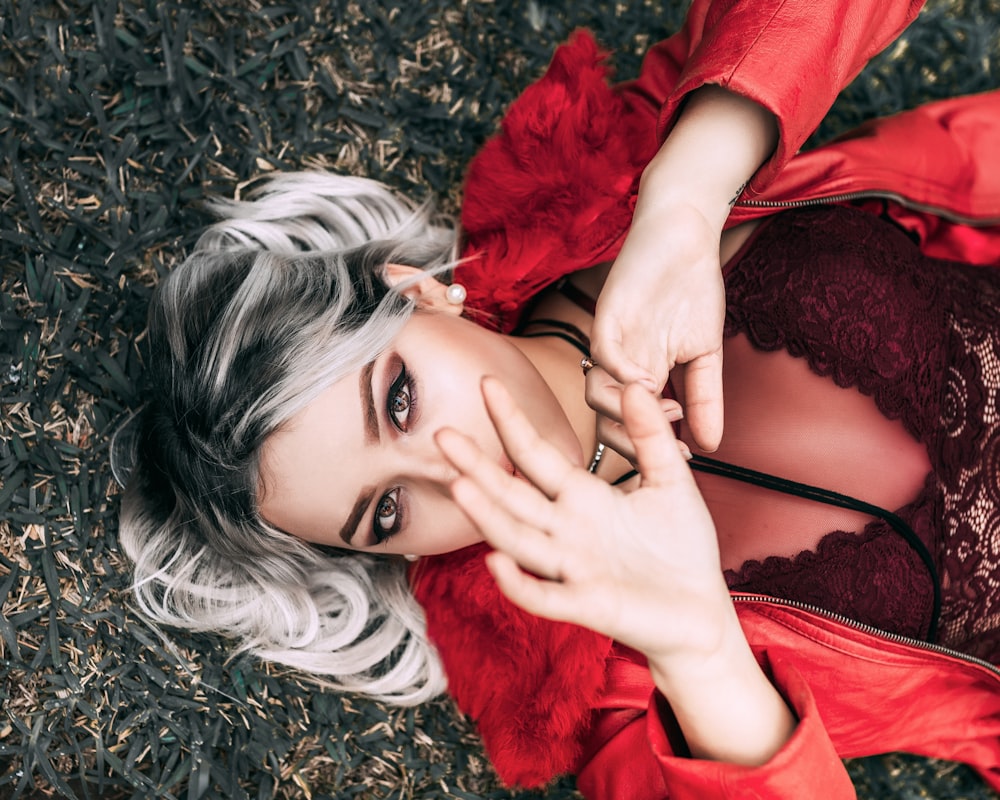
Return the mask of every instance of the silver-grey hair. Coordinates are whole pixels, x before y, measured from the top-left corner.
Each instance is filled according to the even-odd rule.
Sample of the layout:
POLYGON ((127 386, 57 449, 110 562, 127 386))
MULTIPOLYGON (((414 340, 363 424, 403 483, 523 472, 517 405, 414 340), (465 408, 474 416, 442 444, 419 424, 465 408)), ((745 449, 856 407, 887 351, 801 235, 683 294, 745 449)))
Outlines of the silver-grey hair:
MULTIPOLYGON (((320 173, 293 173, 272 177, 246 201, 216 201, 213 208, 224 218, 205 231, 192 254, 157 287, 149 312, 150 398, 139 419, 122 506, 120 533, 123 549, 134 564, 134 592, 141 609, 162 624, 220 632, 236 639, 238 649, 303 670, 342 688, 402 705, 431 699, 445 689, 443 670, 426 636, 422 612, 410 593, 400 560, 314 548, 267 523, 259 513, 260 453, 265 439, 330 385, 379 356, 412 313, 413 304, 383 280, 384 265, 392 261, 439 272, 455 262, 455 230, 371 180, 320 173)), ((338 464, 330 464, 330 481, 337 480, 338 464)))

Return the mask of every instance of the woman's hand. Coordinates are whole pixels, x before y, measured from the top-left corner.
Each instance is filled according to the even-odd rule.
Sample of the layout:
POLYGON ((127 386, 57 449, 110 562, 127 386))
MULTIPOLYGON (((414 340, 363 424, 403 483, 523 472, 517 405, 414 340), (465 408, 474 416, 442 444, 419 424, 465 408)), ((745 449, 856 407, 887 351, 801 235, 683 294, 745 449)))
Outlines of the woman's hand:
POLYGON ((533 485, 507 473, 468 438, 448 429, 437 433, 437 443, 461 476, 453 483, 453 497, 496 551, 488 555, 488 565, 501 590, 515 603, 537 615, 589 627, 645 654, 655 684, 668 700, 693 756, 750 765, 766 763, 790 737, 796 724, 793 714, 759 668, 742 631, 721 572, 716 529, 654 396, 638 385, 627 385, 622 398, 623 424, 633 443, 642 480, 639 488, 627 495, 574 465, 537 433, 496 379, 485 379, 482 388, 487 407, 509 457, 533 485))
POLYGON ((723 419, 722 350, 725 296, 719 253, 722 219, 711 220, 692 205, 683 204, 642 212, 640 207, 598 300, 592 335, 592 350, 597 366, 587 375, 587 401, 599 414, 598 439, 613 445, 621 424, 621 394, 623 385, 638 382, 653 392, 660 392, 670 374, 683 386, 685 415, 697 443, 705 450, 716 450, 722 435, 723 419))
POLYGON ((502 591, 513 601, 535 615, 577 623, 603 633, 646 654, 651 660, 709 658, 718 652, 735 616, 721 570, 715 530, 710 516, 655 398, 637 384, 626 388, 623 399, 624 424, 633 444, 642 479, 639 489, 627 494, 576 467, 535 431, 499 382, 486 378, 482 387, 488 410, 509 457, 531 484, 507 473, 466 438, 448 429, 437 434, 439 446, 461 475, 453 487, 454 498, 496 551, 487 562, 502 591))
POLYGON ((603 419, 599 422, 598 437, 606 436, 613 425, 621 423, 621 387, 637 381, 655 393, 662 389, 672 369, 681 368, 687 422, 698 446, 710 452, 719 446, 723 430, 722 341, 725 301, 719 253, 722 230, 732 204, 745 184, 776 147, 778 134, 774 116, 759 104, 715 86, 706 86, 692 93, 669 136, 643 172, 631 227, 598 300, 592 335, 592 351, 599 368, 590 371, 587 381, 587 400, 603 419))

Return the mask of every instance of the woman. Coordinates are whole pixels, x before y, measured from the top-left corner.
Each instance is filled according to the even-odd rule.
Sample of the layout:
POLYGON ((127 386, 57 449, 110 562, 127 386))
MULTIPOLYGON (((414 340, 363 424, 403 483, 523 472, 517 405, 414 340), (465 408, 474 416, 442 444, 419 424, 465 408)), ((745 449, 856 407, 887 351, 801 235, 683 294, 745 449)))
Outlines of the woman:
MULTIPOLYGON (((524 303, 566 272, 574 282, 537 299, 521 340, 500 340, 447 313, 462 296, 406 267, 441 268, 452 258, 449 235, 368 185, 316 189, 287 178, 220 228, 164 287, 150 317, 156 399, 146 413, 137 468, 123 506, 123 542, 135 561, 145 608, 171 623, 228 630, 261 655, 341 677, 341 685, 412 702, 437 692, 442 680, 421 636, 399 563, 370 553, 456 554, 421 561, 412 577, 459 702, 476 718, 503 777, 528 784, 576 767, 591 794, 713 796, 732 783, 793 793, 803 775, 848 792, 837 758, 896 743, 921 751, 923 741, 894 737, 898 707, 867 720, 872 701, 835 706, 819 672, 803 674, 801 661, 841 670, 845 661, 905 666, 982 714, 984 724, 956 735, 954 719, 941 713, 938 728, 924 739, 933 752, 992 767, 997 737, 987 723, 994 686, 988 669, 970 662, 940 661, 888 646, 806 612, 726 606, 720 572, 783 551, 765 536, 742 540, 740 516, 725 517, 726 507, 768 509, 758 490, 737 504, 708 477, 700 480, 720 529, 722 559, 704 542, 707 520, 687 483, 669 495, 699 519, 696 558, 708 615, 678 617, 725 633, 699 655, 725 641, 726 667, 699 688, 704 660, 681 659, 660 670, 660 648, 630 631, 583 619, 616 640, 518 614, 485 579, 482 547, 462 548, 478 538, 447 499, 456 466, 477 475, 475 451, 442 439, 451 467, 437 452, 429 435, 445 421, 473 434, 496 467, 513 474, 479 396, 479 375, 498 371, 557 449, 556 464, 588 465, 610 481, 628 470, 625 461, 599 455, 598 439, 637 461, 651 484, 678 465, 658 462, 641 443, 647 434, 662 446, 664 437, 632 389, 623 411, 619 383, 643 380, 659 387, 674 362, 691 361, 687 380, 673 383, 692 422, 689 443, 714 447, 719 437, 719 260, 704 256, 681 295, 702 298, 704 283, 713 285, 711 309, 678 317, 678 303, 643 279, 678 283, 671 261, 655 270, 643 262, 666 241, 662 215, 693 248, 717 238, 734 192, 778 143, 778 151, 757 179, 773 195, 826 197, 851 166, 870 164, 864 139, 797 160, 773 179, 829 97, 914 11, 870 10, 866 25, 841 25, 831 85, 810 108, 788 106, 794 91, 731 67, 794 30, 793 10, 694 7, 687 29, 654 51, 638 83, 610 92, 593 45, 583 38, 560 53, 549 75, 511 111, 504 136, 489 146, 471 171, 464 221, 471 253, 486 253, 458 270, 479 312, 507 331, 522 320, 524 303), (661 206, 661 180, 673 189, 706 174, 688 155, 730 113, 739 119, 735 144, 712 181, 703 210, 677 200, 661 206), (579 358, 590 317, 578 295, 602 286, 607 261, 618 254, 593 321, 597 367, 587 375, 590 402, 606 414, 601 423, 583 406, 579 358), (710 88, 692 96, 660 152, 652 132, 657 114, 669 125, 683 96, 712 81, 751 97, 749 105, 710 88), (389 463, 423 494, 417 505, 390 482, 372 481, 389 463), (635 298, 666 295, 669 320, 634 313, 635 298), (630 322, 650 320, 663 348, 638 346, 630 322), (385 279, 438 315, 409 314, 407 302, 373 276, 386 264, 385 279), (683 737, 696 759, 671 755, 672 718, 683 737), (331 558, 303 543, 370 551, 367 555, 331 558), (669 334, 674 318, 701 334, 692 341, 669 334), (733 735, 750 729, 754 752, 733 750, 733 735), (870 724, 874 738, 849 737, 859 718, 870 724), (235 253, 225 248, 241 239, 266 252, 235 253), (945 744, 949 738, 982 743, 975 753, 945 744), (285 257, 302 246, 341 254, 285 257), (325 477, 330 469, 349 465, 335 486, 325 477), (817 653, 818 631, 838 645, 817 653), (613 348, 618 339, 632 355, 631 367, 613 348), (440 375, 421 383, 441 356, 440 375), (754 46, 725 41, 737 31, 754 46), (736 707, 746 717, 719 724, 736 707), (654 692, 651 668, 670 708, 654 692), (606 319, 625 321, 610 335, 606 319)), ((906 465, 904 474, 877 487, 882 506, 908 506, 930 466, 919 426, 856 392, 838 406, 848 427, 860 417, 858 431, 837 441, 888 443, 906 465)), ((743 227, 723 244, 736 266, 759 258, 762 241, 779 250, 800 231, 854 230, 874 222, 866 211, 823 211, 752 231, 743 227)), ((996 239, 888 205, 885 212, 919 234, 925 250, 988 264, 996 239)), ((961 123, 983 106, 944 105, 897 123, 910 137, 970 133, 961 123)), ((816 545, 829 529, 864 530, 864 543, 887 540, 868 525, 872 510, 850 508, 836 521, 820 512, 808 534, 816 545)), ((515 549, 459 495, 461 505, 524 566, 545 577, 573 578, 515 549)), ((511 595, 538 611, 516 574, 502 557, 493 567, 511 595)), ((759 366, 769 343, 757 333, 728 363, 759 366)), ((899 555, 907 581, 927 587, 919 557, 899 555)), ((817 513, 792 504, 771 518, 799 525, 817 513)), ((974 218, 987 204, 975 182, 960 194, 974 218)), ((544 488, 547 474, 533 458, 517 457, 518 468, 544 488)), ((932 626, 934 605, 925 599, 906 624, 932 626)), ((899 249, 897 229, 870 231, 870 241, 899 249)), ((895 671, 883 699, 910 697, 895 671)), ((739 416, 736 404, 735 446, 753 445, 739 416)), ((512 446, 526 435, 516 426, 500 430, 512 446)), ((776 362, 775 386, 796 363, 776 362)), ((834 481, 849 473, 839 462, 828 469, 834 481)), ((746 284, 736 310, 753 307, 746 284)), ((673 419, 679 406, 666 400, 659 407, 673 419)), ((679 640, 689 654, 699 640, 683 636, 679 640)), ((809 369, 795 379, 815 389, 809 369)), ((954 173, 946 152, 936 167, 954 173)), ((896 142, 891 124, 876 133, 896 142)), ((799 462, 818 463, 807 448, 799 462)), ((492 396, 493 417, 505 401, 492 396)))

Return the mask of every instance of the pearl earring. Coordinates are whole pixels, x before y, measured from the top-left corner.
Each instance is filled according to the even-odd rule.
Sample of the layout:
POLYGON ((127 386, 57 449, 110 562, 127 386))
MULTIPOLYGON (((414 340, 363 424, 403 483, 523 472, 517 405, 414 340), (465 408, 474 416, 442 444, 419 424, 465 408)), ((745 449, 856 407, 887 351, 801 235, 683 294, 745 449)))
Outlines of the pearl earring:
POLYGON ((414 554, 405 554, 404 559, 409 562, 416 562, 419 558, 419 556, 414 554))
POLYGON ((452 283, 447 289, 445 293, 446 299, 449 304, 456 305, 462 305, 466 299, 467 295, 466 289, 462 284, 456 283, 452 283))

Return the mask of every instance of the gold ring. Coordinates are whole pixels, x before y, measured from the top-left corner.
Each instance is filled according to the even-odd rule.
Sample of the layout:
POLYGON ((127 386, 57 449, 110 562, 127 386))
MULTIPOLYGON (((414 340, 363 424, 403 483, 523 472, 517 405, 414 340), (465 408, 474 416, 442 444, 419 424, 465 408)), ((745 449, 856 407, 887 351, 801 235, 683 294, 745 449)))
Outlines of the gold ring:
POLYGON ((584 374, 585 375, 594 367, 596 366, 596 362, 589 356, 586 356, 581 359, 580 364, 584 374))

